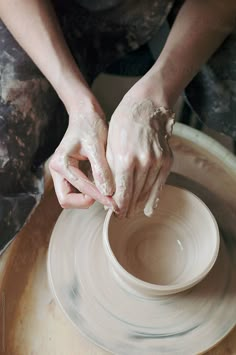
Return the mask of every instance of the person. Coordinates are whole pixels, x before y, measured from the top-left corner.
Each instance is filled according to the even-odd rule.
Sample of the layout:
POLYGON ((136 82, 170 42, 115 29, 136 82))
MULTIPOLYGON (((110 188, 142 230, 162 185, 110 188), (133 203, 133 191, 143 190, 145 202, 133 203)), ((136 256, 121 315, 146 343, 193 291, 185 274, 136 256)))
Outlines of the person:
MULTIPOLYGON (((0 93, 0 250, 4 249, 14 237, 27 220, 43 194, 43 162, 54 152, 50 162, 50 168, 58 200, 63 208, 89 208, 95 200, 113 209, 121 217, 129 217, 141 210, 150 216, 157 203, 161 189, 171 168, 172 156, 168 141, 171 134, 174 118, 173 107, 178 97, 185 90, 186 98, 203 121, 236 138, 236 121, 235 117, 236 89, 235 82, 236 68, 235 23, 236 5, 235 0, 194 0, 176 1, 146 0, 140 1, 126 0, 51 0, 0 0, 0 68, 1 72, 0 93), (94 79, 112 63, 146 43, 156 34, 165 20, 173 18, 171 29, 163 49, 155 63, 124 96, 112 116, 108 130, 104 112, 90 88, 94 79), (82 164, 86 160, 90 162, 94 183, 82 170, 82 164)), ((112 88, 107 88, 108 95, 112 88)))

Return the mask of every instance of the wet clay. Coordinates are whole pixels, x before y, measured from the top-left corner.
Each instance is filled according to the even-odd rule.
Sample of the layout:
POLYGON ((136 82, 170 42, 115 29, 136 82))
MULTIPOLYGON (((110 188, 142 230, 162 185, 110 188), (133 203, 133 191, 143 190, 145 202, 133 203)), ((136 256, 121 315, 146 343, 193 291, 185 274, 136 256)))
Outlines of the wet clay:
MULTIPOLYGON (((204 203, 195 196, 186 190, 166 185, 163 190, 158 208, 151 218, 147 218, 141 214, 130 219, 118 220, 113 214, 108 220, 107 216, 104 225, 104 238, 108 243, 104 246, 111 250, 115 258, 123 268, 138 279, 157 285, 177 286, 171 289, 171 294, 187 288, 186 283, 189 283, 188 287, 192 286, 192 280, 201 279, 212 267, 217 257, 219 245, 219 231, 215 220, 211 213, 204 203)), ((107 253, 109 261, 115 272, 119 273, 124 280, 123 281, 129 283, 121 269, 114 264, 113 259, 109 257, 110 253, 107 253)))
MULTIPOLYGON (((217 339, 221 339, 226 329, 230 330, 235 324, 235 306, 236 278, 234 274, 235 266, 235 222, 236 210, 234 194, 236 187, 233 167, 233 157, 227 159, 227 152, 216 153, 210 140, 208 147, 211 153, 205 149, 205 139, 198 143, 199 131, 193 139, 194 143, 174 137, 172 145, 175 157, 174 172, 183 172, 183 185, 187 176, 190 181, 188 188, 202 198, 216 217, 223 237, 219 257, 213 268, 204 280, 188 292, 180 293, 176 295, 165 296, 154 298, 150 295, 141 295, 120 281, 104 252, 104 246, 101 239, 104 216, 104 211, 94 206, 86 212, 80 211, 79 214, 63 212, 54 231, 50 252, 50 282, 52 286, 57 285, 55 294, 66 313, 74 324, 91 339, 98 342, 100 346, 105 347, 113 353, 162 354, 164 349, 167 354, 201 353, 214 345, 217 339), (223 200, 218 191, 224 182, 223 200), (219 213, 223 205, 230 213, 219 213), (63 233, 63 226, 67 226, 67 234, 63 233), (119 350, 117 346, 117 338, 119 338, 119 350)), ((130 273, 135 273, 135 263, 132 258, 133 254, 137 259, 143 257, 143 270, 148 264, 148 260, 155 265, 155 261, 150 255, 150 249, 144 239, 139 244, 134 237, 127 253, 127 265, 131 267, 130 273)), ((191 224, 188 229, 190 234, 195 228, 191 224)), ((121 241, 124 230, 119 228, 120 236, 121 241)), ((145 269, 144 274, 137 277, 146 276, 149 270, 145 269)), ((174 280, 150 280, 155 281, 170 282, 174 280)), ((181 253, 181 245, 176 254, 181 253)), ((154 242, 151 247, 158 248, 154 242)), ((180 131, 185 132, 182 125, 180 131)), ((191 258, 189 265, 194 262, 191 258)), ((152 243, 154 238, 150 237, 152 243)))
MULTIPOLYGON (((121 290, 118 302, 112 286, 106 277, 109 267, 106 263, 100 278, 97 277, 100 266, 106 258, 100 259, 99 249, 95 247, 101 238, 96 239, 94 232, 91 246, 95 243, 94 256, 97 262, 92 263, 88 256, 91 249, 86 248, 88 238, 83 227, 80 234, 80 226, 90 227, 93 221, 95 231, 100 230, 100 224, 96 222, 100 212, 96 212, 92 220, 83 217, 81 221, 71 211, 67 211, 68 216, 75 218, 74 232, 70 235, 66 219, 59 228, 62 237, 62 228, 65 228, 65 238, 68 248, 59 248, 60 253, 65 251, 66 260, 58 255, 58 263, 54 264, 58 277, 56 281, 63 297, 59 298, 66 317, 48 289, 46 266, 47 249, 52 227, 60 211, 55 194, 51 191, 42 202, 27 226, 12 244, 11 253, 3 266, 0 261, 1 276, 1 296, 0 319, 6 319, 5 327, 0 326, 0 347, 4 346, 6 355, 42 354, 47 355, 57 354, 66 355, 89 354, 103 355, 108 353, 81 335, 77 328, 69 321, 67 315, 77 326, 85 325, 90 318, 89 325, 82 330, 90 338, 104 348, 112 338, 117 345, 117 338, 122 323, 130 329, 134 326, 126 321, 130 318, 132 308, 128 301, 131 297, 132 304, 138 302, 135 321, 137 325, 136 331, 129 333, 127 345, 120 342, 114 353, 130 354, 134 352, 139 355, 147 354, 153 350, 153 355, 170 354, 189 354, 207 350, 221 340, 235 324, 235 297, 236 287, 221 288, 221 283, 230 282, 230 274, 234 278, 235 263, 230 266, 230 258, 226 257, 216 270, 213 283, 203 282, 203 287, 193 294, 189 293, 183 299, 176 296, 172 296, 148 303, 156 308, 162 303, 156 318, 154 312, 145 304, 145 300, 134 298, 125 290, 121 290), (82 283, 81 287, 72 271, 79 261, 77 248, 73 258, 69 256, 72 250, 70 238, 74 236, 78 240, 84 235, 81 246, 81 259, 86 262, 85 269, 76 268, 82 283), (148 337, 139 331, 144 324, 150 330, 150 322, 157 318, 158 324, 148 337), (115 310, 122 314, 121 323, 113 323, 117 318, 112 317, 110 311, 115 310), (84 301, 88 301, 84 313, 79 316, 78 311, 83 307, 84 301), (89 270, 92 265, 96 278, 91 280, 89 270), (98 303, 99 289, 105 301, 101 304, 98 303), (87 293, 83 286, 91 286, 91 292, 87 293), (148 312, 148 318, 146 324, 142 322, 148 312), (206 305, 210 305, 209 312, 205 313, 206 305), (107 285, 109 287, 100 289, 100 285, 107 285), (190 312, 184 317, 184 310, 190 312), (104 308, 108 317, 104 318, 104 308), (109 323, 109 329, 103 329, 109 323), (5 303, 4 314, 2 307, 5 303), (95 330, 96 337, 92 337, 95 330), (87 319, 87 311, 90 315, 87 319), (157 341, 155 335, 159 336, 157 341), (98 342, 100 336, 102 341, 98 342)), ((236 191, 235 174, 229 168, 227 154, 206 153, 206 149, 213 151, 213 143, 209 141, 209 149, 205 148, 203 139, 199 142, 197 137, 203 137, 198 131, 197 136, 193 138, 193 142, 174 136, 172 146, 175 156, 174 172, 183 175, 171 176, 174 182, 188 188, 204 200, 216 217, 225 240, 228 241, 235 237, 235 219, 236 214, 235 197, 236 191), (196 162, 203 164, 201 170, 196 162)), ((236 329, 207 354, 209 355, 222 354, 234 355, 236 351, 236 329)), ((190 128, 187 132, 181 124, 180 131, 188 137, 190 128)), ((235 247, 231 245, 229 249, 233 252, 235 247)), ((122 332, 121 340, 126 335, 122 332)), ((86 214, 89 211, 78 211, 86 214)))
POLYGON ((121 210, 120 216, 131 216, 143 210, 146 215, 150 216, 154 208, 156 207, 160 192, 170 170, 172 161, 172 155, 168 144, 168 140, 171 134, 174 121, 174 115, 173 111, 164 107, 157 107, 150 99, 146 99, 137 103, 130 97, 128 96, 123 99, 114 113, 111 119, 108 136, 107 156, 108 162, 112 170, 115 181, 116 190, 114 198, 118 206, 121 210))

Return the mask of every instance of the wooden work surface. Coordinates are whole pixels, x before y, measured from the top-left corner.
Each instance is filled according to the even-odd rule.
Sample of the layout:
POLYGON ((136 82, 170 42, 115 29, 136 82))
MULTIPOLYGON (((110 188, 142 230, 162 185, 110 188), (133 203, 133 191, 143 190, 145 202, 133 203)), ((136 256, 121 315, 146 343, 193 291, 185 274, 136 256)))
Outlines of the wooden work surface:
MULTIPOLYGON (((46 191, 45 196, 36 210, 28 224, 24 227, 22 231, 0 259, 0 286, 1 290, 0 297, 1 304, 0 311, 0 354, 13 355, 93 355, 108 354, 91 343, 80 335, 78 331, 71 324, 64 315, 59 307, 55 302, 48 287, 46 267, 46 262, 48 245, 52 229, 61 210, 57 202, 52 186, 49 184, 46 191)), ((221 343, 207 353, 209 355, 231 355, 236 354, 236 327, 221 343)))

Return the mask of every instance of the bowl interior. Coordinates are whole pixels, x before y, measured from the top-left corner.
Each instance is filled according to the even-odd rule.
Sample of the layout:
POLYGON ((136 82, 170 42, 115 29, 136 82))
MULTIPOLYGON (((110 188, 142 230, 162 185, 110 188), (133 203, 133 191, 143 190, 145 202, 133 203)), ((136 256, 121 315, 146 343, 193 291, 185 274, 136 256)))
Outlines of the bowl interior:
POLYGON ((204 276, 210 269, 213 265, 217 255, 219 246, 219 242, 218 227, 212 214, 203 202, 197 197, 186 190, 170 186, 166 186, 162 193, 159 205, 150 219, 141 214, 130 219, 120 220, 112 215, 108 225, 108 240, 112 257, 118 261, 119 265, 132 275, 139 279, 152 284, 169 286, 186 284, 204 276))

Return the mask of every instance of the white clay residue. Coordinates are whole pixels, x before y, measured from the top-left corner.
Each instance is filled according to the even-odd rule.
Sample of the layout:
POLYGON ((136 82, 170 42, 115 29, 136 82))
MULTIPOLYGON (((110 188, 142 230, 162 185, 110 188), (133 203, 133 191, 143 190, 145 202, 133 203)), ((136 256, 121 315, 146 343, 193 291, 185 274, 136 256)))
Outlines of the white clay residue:
POLYGON ((132 215, 142 210, 146 215, 150 216, 157 205, 160 192, 168 175, 171 166, 172 156, 168 143, 168 139, 171 134, 175 115, 172 110, 162 107, 157 107, 149 98, 138 103, 133 102, 131 98, 127 97, 121 103, 111 120, 109 131, 109 136, 113 137, 112 141, 108 139, 108 148, 107 157, 112 170, 116 186, 116 190, 114 198, 121 211, 121 215, 132 215), (147 179, 144 183, 142 178, 145 173, 147 179), (156 181, 149 181, 155 175, 156 181), (149 190, 146 191, 145 186, 149 186, 149 190), (161 172, 158 176, 159 171, 161 172))

